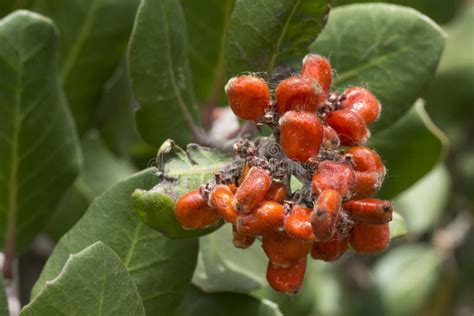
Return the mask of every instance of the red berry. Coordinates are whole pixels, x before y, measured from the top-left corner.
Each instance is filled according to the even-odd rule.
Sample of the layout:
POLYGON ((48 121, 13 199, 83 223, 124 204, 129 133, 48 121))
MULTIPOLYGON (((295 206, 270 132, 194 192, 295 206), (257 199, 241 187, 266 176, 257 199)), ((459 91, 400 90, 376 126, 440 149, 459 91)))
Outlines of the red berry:
POLYGON ((354 165, 354 169, 358 171, 362 171, 377 172, 384 178, 386 172, 385 167, 379 155, 374 151, 367 147, 363 146, 356 146, 350 148, 347 152, 351 157, 351 159, 354 165))
POLYGON ((344 252, 348 249, 348 237, 343 237, 336 233, 333 238, 328 241, 324 242, 314 242, 312 247, 311 254, 312 258, 316 260, 320 260, 328 262, 334 261, 341 257, 344 252))
POLYGON ((281 266, 288 266, 296 263, 307 256, 311 248, 311 243, 293 239, 283 232, 271 232, 263 235, 262 242, 263 249, 268 258, 275 264, 281 266))
POLYGON ((271 103, 270 96, 270 91, 265 81, 261 78, 250 75, 244 75, 237 77, 231 78, 226 85, 225 88, 229 104, 234 113, 239 117, 246 120, 255 121, 259 120, 264 114, 266 109, 270 107, 271 103))
POLYGON ((350 111, 342 110, 337 110, 339 111, 329 112, 327 116, 327 122, 338 134, 342 145, 357 145, 366 143, 370 136, 370 132, 367 127, 365 123, 354 113, 350 111))
POLYGON ((235 225, 232 225, 233 231, 233 245, 237 248, 245 249, 249 247, 253 244, 255 240, 255 236, 245 234, 239 231, 235 225))
POLYGON ((380 188, 382 184, 383 179, 378 172, 359 171, 355 171, 355 186, 354 184, 352 199, 359 199, 368 197, 376 193, 380 188))
POLYGON ((285 230, 289 236, 299 240, 310 241, 314 241, 315 238, 311 224, 311 217, 312 209, 306 207, 302 205, 295 205, 292 209, 291 213, 286 216, 284 222, 284 226, 285 230))
POLYGON ((219 214, 223 217, 225 221, 235 224, 238 214, 235 209, 233 204, 234 202, 234 195, 228 185, 216 185, 212 191, 209 197, 209 204, 212 208, 216 209, 219 214))
POLYGON ((282 116, 288 111, 302 111, 315 112, 317 109, 320 95, 322 91, 317 82, 310 78, 297 76, 293 76, 281 81, 277 87, 275 92, 275 96, 279 114, 282 116))
POLYGON ((315 203, 313 212, 311 216, 311 223, 314 235, 318 241, 327 241, 334 237, 337 229, 336 225, 339 218, 341 207, 342 198, 339 192, 329 189, 322 192, 315 203))
POLYGON ((362 223, 359 223, 354 226, 350 239, 350 244, 353 250, 357 252, 364 253, 374 253, 379 252, 387 248, 389 244, 390 240, 390 235, 389 224, 378 225, 362 223))
POLYGON ((328 148, 337 149, 340 145, 340 141, 339 137, 337 133, 333 128, 328 125, 324 124, 323 127, 324 132, 323 135, 323 139, 322 146, 326 148, 328 148))
POLYGON ((325 160, 319 164, 317 172, 313 176, 311 184, 314 193, 319 194, 328 189, 336 190, 338 192, 344 197, 349 197, 355 182, 355 176, 352 167, 346 163, 325 160))
POLYGON ((302 76, 311 78, 318 82, 322 88, 323 92, 320 98, 320 104, 324 102, 329 94, 332 81, 332 76, 331 65, 327 59, 319 55, 312 54, 308 54, 303 60, 303 67, 301 73, 302 76))
POLYGON ((286 294, 291 295, 296 294, 302 289, 306 267, 306 257, 298 262, 287 267, 283 267, 276 265, 270 261, 268 264, 266 277, 269 284, 274 290, 286 294))
POLYGON ((392 210, 393 212, 392 204, 390 201, 368 198, 369 199, 355 200, 348 201, 343 204, 343 208, 350 214, 351 219, 355 222, 359 223, 360 222, 372 224, 384 224, 389 222, 392 218, 392 210))
POLYGON ((228 186, 231 191, 231 192, 235 194, 237 189, 237 187, 235 183, 232 183, 228 185, 228 186))
POLYGON ((267 192, 265 196, 264 200, 269 201, 273 201, 279 203, 283 203, 287 196, 288 191, 285 185, 281 183, 273 183, 270 188, 267 192))
POLYGON ((352 87, 347 89, 344 94, 346 98, 342 103, 343 109, 353 112, 359 116, 367 125, 375 121, 379 116, 381 110, 381 106, 377 99, 371 92, 364 88, 360 87, 352 87))
POLYGON ((194 190, 184 195, 176 202, 175 213, 176 217, 184 229, 193 229, 204 228, 217 222, 220 217, 219 213, 208 205, 206 200, 201 195, 199 190, 194 190))
POLYGON ((272 183, 272 179, 269 172, 259 167, 252 167, 249 171, 247 175, 244 179, 241 184, 237 189, 235 196, 235 206, 236 210, 246 213, 251 211, 258 206, 258 205, 264 198, 272 183))
POLYGON ((289 111, 280 120, 280 143, 284 152, 289 158, 303 162, 318 154, 323 138, 323 127, 319 119, 316 114, 307 112, 301 112, 289 111))
POLYGON ((278 229, 282 227, 285 215, 285 208, 281 204, 271 201, 263 202, 255 209, 250 213, 240 215, 237 220, 237 227, 240 232, 250 235, 261 235, 269 231, 278 229))

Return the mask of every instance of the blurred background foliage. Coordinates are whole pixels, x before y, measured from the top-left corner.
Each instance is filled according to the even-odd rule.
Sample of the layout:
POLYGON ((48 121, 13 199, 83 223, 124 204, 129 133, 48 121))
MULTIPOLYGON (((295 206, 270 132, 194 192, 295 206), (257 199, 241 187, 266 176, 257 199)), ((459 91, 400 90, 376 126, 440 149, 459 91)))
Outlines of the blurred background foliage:
MULTIPOLYGON (((407 234, 394 239, 389 249, 383 253, 371 256, 349 253, 333 264, 311 263, 308 269, 303 293, 290 297, 275 293, 265 283, 262 267, 265 262, 258 245, 245 252, 231 248, 228 226, 201 239, 196 271, 179 312, 183 315, 192 315, 189 304, 195 303, 195 310, 227 314, 234 312, 229 307, 237 302, 245 312, 257 315, 276 315, 279 309, 285 315, 474 315, 474 307, 474 106, 474 2, 467 0, 394 0, 385 2, 411 7, 427 15, 441 25, 447 37, 444 51, 434 79, 423 91, 422 100, 394 125, 378 134, 373 144, 383 155, 394 156, 389 169, 403 170, 409 174, 402 185, 395 179, 388 178, 384 196, 394 198, 396 209, 406 221, 407 234), (406 142, 408 148, 385 146, 376 139, 406 142), (401 150, 415 148, 408 159, 401 150), (440 162, 439 153, 446 149, 449 138, 449 148, 440 162), (407 131, 420 131, 411 139, 407 131)), ((20 259, 22 301, 26 303, 31 289, 55 242, 81 218, 91 201, 120 179, 150 165, 157 149, 146 143, 135 127, 134 114, 139 105, 132 92, 125 57, 128 41, 139 0, 102 1, 96 16, 89 16, 89 33, 81 32, 81 46, 61 38, 62 73, 68 99, 79 125, 84 164, 81 174, 60 201, 44 233, 20 259), (97 47, 105 47, 112 52, 108 55, 100 54, 97 47), (75 82, 84 77, 93 78, 79 85, 75 82)), ((223 80, 223 34, 217 32, 224 29, 231 12, 233 1, 208 1, 216 7, 209 14, 193 0, 181 0, 189 34, 197 34, 189 44, 191 70, 204 74, 202 80, 193 83, 198 102, 223 104, 222 91, 212 91, 214 82, 223 80), (214 24, 217 33, 206 33, 208 22, 214 24), (203 57, 212 60, 211 65, 201 62, 203 57), (209 42, 200 52, 203 40, 209 42)), ((65 12, 70 10, 70 1, 26 0, 1 0, 0 17, 20 8, 31 8, 53 19, 61 33, 74 37, 78 29, 72 28, 65 12)), ((84 18, 81 14, 88 11, 89 1, 71 1, 80 14, 70 15, 81 22, 84 18)), ((334 0, 332 6, 376 1, 334 0)), ((312 8, 314 14, 323 14, 322 8, 312 8)))

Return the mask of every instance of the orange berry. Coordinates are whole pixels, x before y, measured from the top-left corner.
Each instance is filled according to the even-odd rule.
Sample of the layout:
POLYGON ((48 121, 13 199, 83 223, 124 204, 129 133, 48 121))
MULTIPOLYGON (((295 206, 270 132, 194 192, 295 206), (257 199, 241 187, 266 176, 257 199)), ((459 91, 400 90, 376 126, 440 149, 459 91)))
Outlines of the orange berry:
POLYGON ((209 197, 209 205, 216 210, 223 217, 225 221, 235 224, 238 214, 235 209, 233 205, 234 201, 234 195, 228 185, 216 185, 213 189, 209 197))
POLYGON ((288 266, 296 263, 307 256, 311 248, 311 243, 293 239, 284 232, 272 232, 263 235, 262 242, 262 246, 265 253, 272 263, 281 266, 288 266))
POLYGON ((337 229, 336 225, 338 220, 341 207, 342 198, 339 192, 334 190, 329 189, 322 192, 315 203, 313 212, 311 216, 311 223, 314 235, 318 241, 327 241, 334 237, 337 229))
POLYGON ((302 205, 295 205, 292 209, 291 213, 286 216, 284 222, 284 226, 285 230, 289 236, 299 240, 310 241, 314 241, 315 239, 311 223, 311 219, 312 209, 306 207, 302 205))
POLYGON ((279 203, 283 203, 287 196, 288 191, 285 185, 281 183, 273 183, 270 188, 267 192, 265 196, 264 200, 269 201, 273 201, 279 203))
POLYGON ((345 163, 326 160, 320 163, 317 171, 313 176, 311 184, 314 193, 319 194, 328 189, 336 190, 338 192, 344 197, 349 197, 355 182, 355 177, 353 169, 349 164, 345 163))
POLYGON ((251 235, 261 235, 269 231, 278 229, 282 227, 285 216, 285 208, 280 204, 276 202, 270 201, 263 202, 255 209, 250 213, 240 215, 237 220, 237 227, 240 232, 251 235))
POLYGON ((387 223, 392 220, 392 214, 393 210, 391 201, 368 198, 369 199, 355 200, 348 201, 343 204, 343 208, 350 214, 351 219, 355 222, 359 223, 360 222, 372 224, 383 224, 387 223))
POLYGON ((342 110, 337 110, 339 111, 329 112, 327 116, 327 122, 338 134, 342 145, 357 145, 366 143, 370 136, 370 132, 367 127, 365 123, 354 113, 350 111, 342 110))
POLYGON ((294 264, 290 265, 286 267, 282 267, 275 264, 270 261, 268 264, 266 277, 269 284, 274 290, 282 293, 290 295, 297 294, 302 288, 304 280, 304 276, 306 268, 306 258, 305 258, 294 264))
POLYGON ((343 237, 336 233, 333 238, 328 241, 324 242, 314 242, 312 247, 311 254, 312 258, 316 260, 320 260, 328 262, 334 261, 341 257, 344 252, 348 249, 348 237, 343 237))
POLYGON ((175 213, 176 217, 184 229, 193 229, 204 228, 217 222, 220 217, 219 213, 208 205, 206 200, 203 198, 198 189, 190 192, 184 195, 176 202, 175 213))
POLYGON ((235 196, 235 206, 236 210, 246 213, 251 211, 258 206, 258 205, 264 198, 272 183, 272 179, 269 172, 259 167, 252 167, 249 171, 247 175, 244 179, 241 184, 237 189, 235 196))
POLYGON ((232 225, 233 233, 233 245, 237 248, 245 249, 249 247, 253 244, 255 240, 255 236, 245 234, 239 231, 235 225, 232 225))
POLYGON ((333 128, 328 125, 324 124, 323 127, 323 139, 322 146, 326 148, 328 148, 337 149, 340 145, 340 141, 339 137, 337 133, 333 128))
POLYGON ((226 85, 225 88, 229 104, 234 113, 239 117, 246 120, 255 121, 259 120, 264 114, 266 109, 270 107, 271 103, 270 96, 270 91, 265 81, 261 78, 251 75, 244 75, 237 77, 231 78, 226 85))
POLYGON ((318 82, 324 92, 321 95, 319 103, 323 103, 327 98, 329 94, 332 81, 332 76, 331 65, 327 59, 319 55, 311 54, 307 54, 303 60, 303 67, 301 73, 302 76, 311 78, 318 82))
POLYGON ((363 146, 355 146, 350 148, 347 152, 351 157, 351 159, 354 165, 355 170, 360 171, 379 172, 380 176, 384 177, 386 173, 385 167, 379 155, 374 151, 367 147, 363 146))
POLYGON ((382 184, 383 179, 378 172, 359 171, 355 171, 355 186, 354 184, 352 199, 359 199, 368 197, 376 193, 380 188, 382 184))
POLYGON ((293 76, 281 81, 277 87, 275 92, 275 96, 279 114, 282 116, 288 111, 301 111, 316 112, 318 106, 319 98, 322 92, 321 88, 317 82, 310 78, 297 76, 293 76))
POLYGON ((284 152, 289 158, 303 162, 318 154, 323 138, 323 127, 319 119, 316 114, 307 112, 301 112, 289 111, 280 120, 280 143, 284 152))
POLYGON ((235 183, 232 183, 228 185, 228 186, 231 191, 231 192, 235 194, 237 189, 237 187, 235 183))
POLYGON ((372 123, 378 118, 381 110, 381 106, 379 102, 375 96, 371 92, 364 88, 360 87, 352 87, 345 90, 344 94, 346 97, 342 104, 343 109, 353 112, 359 116, 367 125, 372 123))
POLYGON ((374 253, 382 251, 388 247, 390 240, 390 233, 389 224, 378 225, 362 223, 359 223, 354 226, 350 239, 350 244, 353 250, 357 252, 364 253, 374 253))

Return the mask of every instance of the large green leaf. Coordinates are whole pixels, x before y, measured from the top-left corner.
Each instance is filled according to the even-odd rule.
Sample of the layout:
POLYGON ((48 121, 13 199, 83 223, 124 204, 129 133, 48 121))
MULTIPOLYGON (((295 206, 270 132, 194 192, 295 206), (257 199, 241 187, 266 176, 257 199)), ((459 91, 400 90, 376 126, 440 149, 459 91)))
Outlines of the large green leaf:
POLYGON ((115 315, 145 315, 145 310, 138 290, 129 273, 117 255, 113 250, 102 242, 98 241, 78 253, 71 255, 65 264, 61 272, 55 279, 48 282, 36 298, 21 311, 20 315, 24 316, 33 315, 115 315))
POLYGON ((0 316, 7 316, 9 315, 9 311, 8 304, 5 292, 5 288, 3 278, 1 274, 0 276, 0 316))
POLYGON ((326 27, 311 47, 312 51, 329 57, 336 73, 334 80, 334 88, 339 90, 352 85, 363 85, 372 91, 382 103, 382 111, 380 119, 371 127, 371 131, 378 131, 389 127, 403 115, 415 101, 430 81, 435 71, 443 50, 445 39, 441 28, 427 17, 412 9, 394 5, 384 4, 358 4, 335 8, 331 12, 329 21, 326 27))
POLYGON ((283 316, 283 315, 276 304, 268 300, 260 300, 248 295, 228 292, 216 293, 206 293, 194 286, 190 286, 183 301, 177 311, 177 315, 184 316, 206 315, 221 316, 240 316, 244 315, 259 316, 283 316))
POLYGON ((140 217, 147 225, 171 238, 192 238, 201 236, 213 232, 223 224, 223 220, 204 229, 192 230, 184 230, 176 218, 174 211, 175 207, 175 201, 184 194, 196 189, 209 180, 213 179, 217 172, 231 166, 232 160, 225 156, 214 150, 193 144, 188 145, 185 151, 168 141, 163 144, 160 148, 160 152, 167 151, 174 151, 174 156, 163 165, 163 155, 159 154, 157 163, 161 165, 164 175, 166 175, 165 179, 152 189, 147 191, 140 188, 135 191, 132 196, 134 201, 134 209, 140 217))
POLYGON ((387 170, 387 176, 380 192, 379 196, 390 199, 394 197, 405 190, 429 172, 442 158, 447 148, 447 138, 432 122, 424 109, 423 102, 419 101, 414 105, 410 111, 390 128, 374 136, 369 143, 379 154, 385 163, 387 170))
POLYGON ((181 144, 187 143, 191 136, 191 127, 198 114, 195 104, 190 72, 188 64, 188 52, 185 19, 180 5, 179 0, 143 0, 137 14, 129 48, 128 61, 133 90, 140 104, 140 108, 136 114, 136 121, 139 132, 145 141, 152 145, 159 146, 166 139, 171 137, 181 144))
POLYGON ((445 28, 448 35, 446 46, 436 77, 426 96, 427 102, 427 111, 432 115, 435 122, 445 125, 459 125, 460 121, 470 124, 474 115, 474 88, 474 57, 474 46, 471 39, 474 38, 474 4, 467 2, 465 7, 459 16, 445 28))
POLYGON ((412 244, 399 247, 389 252, 379 261, 375 267, 373 276, 378 294, 386 310, 384 314, 389 315, 418 315, 417 311, 425 302, 427 298, 433 290, 439 277, 441 262, 441 257, 436 253, 434 249, 425 244, 412 244))
POLYGON ((213 105, 218 102, 220 94, 224 92, 224 46, 231 14, 233 10, 234 0, 203 0, 199 1, 191 0, 180 0, 186 20, 187 30, 189 37, 189 53, 190 65, 193 76, 193 83, 197 99, 200 103, 205 102, 213 103, 213 105))
POLYGON ((61 36, 61 76, 68 100, 80 131, 84 132, 95 123, 95 113, 104 83, 110 76, 123 56, 132 27, 136 9, 140 0, 95 0, 91 1, 75 0, 37 0, 36 10, 52 18, 59 28, 61 36))
POLYGON ((401 194, 396 199, 396 209, 406 219, 409 233, 421 234, 433 228, 438 222, 449 201, 451 185, 450 176, 448 170, 443 165, 439 165, 407 190, 401 194))
POLYGON ((245 292, 255 290, 266 284, 265 275, 268 260, 261 249, 260 241, 258 239, 249 249, 239 249, 234 247, 232 243, 233 238, 231 225, 225 225, 214 233, 200 238, 200 249, 198 258, 198 262, 193 279, 193 283, 206 292, 220 292, 224 291, 245 292))
POLYGON ((229 27, 229 32, 225 49, 226 73, 228 78, 239 74, 244 71, 263 72, 271 72, 275 66, 284 66, 301 63, 301 59, 308 53, 310 44, 323 28, 329 8, 327 0, 236 0, 229 27))
POLYGON ((137 286, 143 301, 147 314, 152 315, 172 315, 183 296, 190 281, 196 264, 198 244, 197 240, 171 240, 147 227, 132 210, 132 204, 131 193, 137 188, 151 188, 157 181, 154 169, 147 169, 132 176, 120 182, 95 199, 85 215, 81 219, 69 232, 62 237, 48 261, 41 275, 32 292, 33 299, 39 295, 49 280, 56 278, 63 268, 70 254, 78 252, 97 241, 102 241, 114 250, 122 260, 137 286))
POLYGON ((17 11, 0 21, 0 72, 1 76, 0 89, 0 248, 15 244, 17 249, 24 249, 47 222, 52 209, 77 175, 80 163, 80 149, 73 122, 67 108, 64 96, 61 90, 57 73, 57 32, 51 21, 37 14, 24 11, 17 11))
POLYGON ((82 150, 84 158, 84 166, 80 175, 73 185, 66 193, 60 201, 46 228, 49 235, 58 240, 65 233, 78 221, 94 198, 119 181, 135 172, 135 168, 125 160, 116 158, 105 147, 96 131, 91 131, 83 137, 82 144, 82 150))

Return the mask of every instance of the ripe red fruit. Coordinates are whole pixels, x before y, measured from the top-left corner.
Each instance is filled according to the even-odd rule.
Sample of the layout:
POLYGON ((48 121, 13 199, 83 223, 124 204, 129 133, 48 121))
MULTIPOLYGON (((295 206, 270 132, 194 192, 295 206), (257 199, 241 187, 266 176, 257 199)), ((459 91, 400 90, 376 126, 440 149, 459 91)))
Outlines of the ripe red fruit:
POLYGON ((240 232, 250 235, 261 235, 267 232, 272 230, 276 230, 282 227, 285 216, 285 208, 280 204, 276 202, 270 201, 263 202, 255 209, 250 213, 240 215, 237 219, 237 227, 240 232))
POLYGON ((376 193, 380 188, 382 184, 383 179, 378 172, 359 171, 355 171, 355 186, 354 184, 352 199, 359 199, 368 197, 376 193))
POLYGON ((336 190, 338 192, 344 197, 349 197, 355 182, 355 176, 352 167, 347 163, 325 160, 319 164, 317 172, 313 176, 311 184, 314 193, 319 194, 328 189, 336 190))
POLYGON ((328 125, 324 124, 323 127, 323 139, 322 146, 326 148, 328 148, 337 149, 340 145, 340 141, 339 137, 337 133, 333 128, 328 125))
POLYGON ((245 249, 249 247, 253 244, 255 240, 255 236, 245 234, 239 231, 235 225, 232 225, 233 233, 233 244, 236 248, 245 249))
POLYGON ((324 242, 314 242, 312 247, 311 254, 312 258, 316 260, 320 260, 328 262, 334 261, 341 257, 344 252, 348 249, 348 238, 341 236, 337 233, 336 233, 333 238, 328 241, 324 242))
POLYGON ((291 238, 284 232, 272 232, 263 235, 262 244, 263 249, 268 258, 275 264, 281 266, 288 266, 296 263, 307 256, 311 248, 311 243, 298 240, 291 238))
POLYGON ((302 289, 306 267, 306 257, 298 262, 287 267, 283 267, 276 265, 270 261, 268 264, 266 277, 269 284, 274 290, 286 294, 291 295, 296 294, 302 289))
POLYGON ((279 114, 282 116, 288 111, 306 111, 314 113, 317 109, 320 96, 322 92, 321 88, 317 82, 310 78, 297 76, 292 76, 280 82, 275 91, 275 96, 279 114))
POLYGON ((176 202, 175 213, 176 217, 184 229, 194 229, 203 228, 217 222, 220 217, 219 213, 214 209, 209 206, 198 190, 194 190, 184 195, 176 202))
POLYGON ((359 223, 354 226, 350 239, 350 244, 353 250, 357 252, 364 253, 374 253, 379 252, 385 249, 389 245, 390 239, 390 233, 389 224, 378 225, 362 223, 359 223))
POLYGON ((330 63, 327 59, 319 55, 311 54, 307 54, 303 60, 303 67, 301 73, 302 76, 311 78, 318 82, 322 88, 323 92, 320 98, 320 104, 324 102, 327 98, 329 94, 332 81, 332 72, 330 63))
POLYGON ((288 191, 285 185, 281 183, 273 183, 270 188, 267 192, 264 199, 266 201, 273 201, 279 203, 283 203, 287 196, 288 191))
POLYGON ((229 187, 230 186, 220 184, 222 185, 216 185, 213 189, 209 197, 209 206, 217 210, 218 213, 223 217, 225 221, 235 224, 238 214, 235 209, 233 204, 234 202, 234 194, 229 187))
POLYGON ((367 147, 363 146, 355 146, 350 148, 347 152, 351 157, 355 170, 360 171, 378 172, 384 178, 386 171, 385 167, 379 155, 374 151, 367 147))
POLYGON ((229 104, 234 113, 239 117, 246 120, 255 121, 259 120, 264 114, 266 109, 270 107, 271 103, 270 96, 270 91, 265 81, 261 78, 250 75, 244 75, 237 77, 231 78, 226 85, 225 88, 229 104))
POLYGON ((303 162, 318 154, 323 138, 323 128, 321 123, 316 114, 307 112, 301 112, 289 111, 280 120, 280 143, 284 152, 289 158, 303 162))
POLYGON ((370 132, 367 127, 365 123, 354 113, 350 111, 342 110, 337 111, 329 112, 327 116, 327 122, 338 134, 342 145, 357 145, 366 143, 370 136, 370 132))
POLYGON ((342 104, 343 109, 353 112, 359 116, 367 125, 375 121, 379 116, 381 110, 381 106, 377 99, 371 92, 364 88, 360 87, 352 87, 345 90, 344 94, 346 97, 342 104))
POLYGON ((252 211, 264 198, 272 183, 272 179, 269 172, 259 167, 252 167, 249 171, 247 175, 244 179, 241 184, 237 189, 235 196, 235 206, 236 210, 245 213, 252 211))
POLYGON ((232 183, 228 185, 228 186, 231 191, 231 192, 235 194, 237 189, 237 185, 236 187, 235 183, 232 183))
POLYGON ((392 214, 393 210, 391 201, 368 198, 369 199, 355 200, 348 201, 343 204, 343 208, 348 212, 350 216, 353 221, 358 223, 360 222, 372 224, 383 224, 387 223, 392 220, 392 214))
POLYGON ((291 213, 286 216, 284 222, 284 226, 285 230, 289 236, 299 240, 310 241, 314 241, 315 238, 311 224, 311 219, 312 209, 308 208, 303 205, 295 205, 292 209, 291 213))
POLYGON ((341 208, 342 197, 338 191, 329 189, 322 192, 315 203, 313 212, 311 216, 311 223, 314 235, 318 241, 329 241, 335 234, 337 229, 336 226, 341 208))

